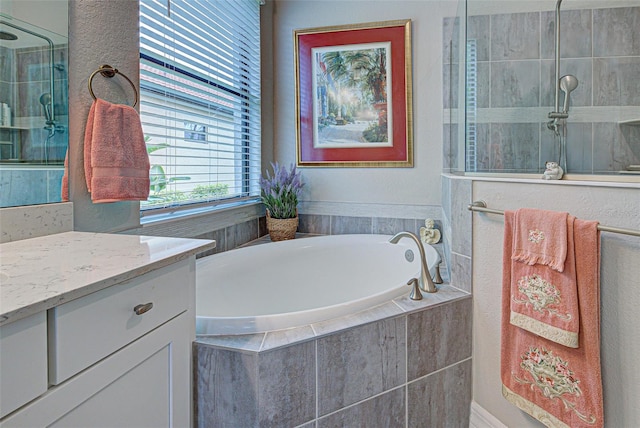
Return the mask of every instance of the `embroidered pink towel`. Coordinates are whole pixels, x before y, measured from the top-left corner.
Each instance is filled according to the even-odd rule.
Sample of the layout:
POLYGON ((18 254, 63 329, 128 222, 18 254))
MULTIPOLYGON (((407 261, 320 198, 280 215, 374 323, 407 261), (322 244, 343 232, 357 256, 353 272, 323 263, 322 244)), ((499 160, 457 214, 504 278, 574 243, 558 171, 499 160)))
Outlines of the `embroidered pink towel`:
MULTIPOLYGON (((552 217, 551 213, 564 224, 564 228, 556 227, 565 230, 565 236, 556 238, 566 243, 566 258, 563 262, 564 267, 563 271, 557 271, 544 264, 527 264, 513 260, 513 256, 504 260, 511 265, 511 277, 510 322, 514 325, 565 346, 577 348, 579 344, 579 318, 580 318, 576 277, 574 242, 573 234, 575 217, 569 215, 565 213, 561 216, 555 216, 556 213, 545 212, 545 216, 552 217)), ((518 241, 519 223, 522 219, 520 210, 515 212, 513 226, 514 248, 518 241)), ((546 235, 545 240, 557 239, 551 235, 546 235)), ((534 217, 527 215, 529 219, 534 217)))
MULTIPOLYGON (((576 272, 580 313, 579 348, 568 348, 512 325, 509 321, 512 277, 511 263, 503 263, 502 325, 501 330, 501 375, 503 397, 549 427, 600 428, 604 426, 603 403, 600 354, 599 249, 599 235, 597 223, 576 219, 573 227, 576 272)), ((505 212, 504 261, 510 260, 512 251, 514 212, 505 212)))
POLYGON ((516 211, 513 252, 512 259, 520 261, 531 265, 536 264, 547 265, 559 272, 563 272, 567 251, 567 237, 566 220, 569 213, 523 208, 516 211))
POLYGON ((139 116, 136 110, 130 106, 114 104, 97 98, 92 105, 89 114, 85 132, 84 149, 84 162, 86 182, 93 202, 100 203, 130 200, 146 200, 149 194, 150 184, 149 173, 150 165, 139 116))

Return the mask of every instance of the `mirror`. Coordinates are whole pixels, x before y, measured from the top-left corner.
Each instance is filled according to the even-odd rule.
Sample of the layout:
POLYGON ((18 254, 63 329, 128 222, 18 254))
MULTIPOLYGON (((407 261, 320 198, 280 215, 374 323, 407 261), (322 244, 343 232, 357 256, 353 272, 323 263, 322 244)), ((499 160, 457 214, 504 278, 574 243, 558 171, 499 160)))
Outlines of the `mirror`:
POLYGON ((64 159, 68 144, 68 7, 67 0, 0 0, 0 98, 0 207, 7 207, 60 202, 64 159))

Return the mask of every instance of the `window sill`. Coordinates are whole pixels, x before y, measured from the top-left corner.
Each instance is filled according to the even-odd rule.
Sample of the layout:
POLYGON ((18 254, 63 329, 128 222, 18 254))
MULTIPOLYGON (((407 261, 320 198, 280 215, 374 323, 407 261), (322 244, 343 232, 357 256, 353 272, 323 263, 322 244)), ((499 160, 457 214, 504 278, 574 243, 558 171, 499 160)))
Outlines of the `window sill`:
POLYGON ((235 201, 213 205, 206 206, 190 209, 177 209, 174 211, 165 211, 161 213, 144 215, 140 220, 140 226, 144 228, 166 223, 194 219, 200 217, 213 215, 236 209, 262 205, 260 198, 253 198, 240 201, 235 201))

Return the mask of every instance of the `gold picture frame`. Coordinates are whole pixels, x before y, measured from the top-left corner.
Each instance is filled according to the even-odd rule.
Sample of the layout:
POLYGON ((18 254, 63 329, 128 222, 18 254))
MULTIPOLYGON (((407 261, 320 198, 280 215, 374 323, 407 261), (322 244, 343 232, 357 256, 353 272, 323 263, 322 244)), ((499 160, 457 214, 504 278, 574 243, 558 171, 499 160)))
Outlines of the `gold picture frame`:
POLYGON ((297 165, 303 167, 413 167, 412 72, 411 49, 411 20, 388 21, 294 30, 297 165))

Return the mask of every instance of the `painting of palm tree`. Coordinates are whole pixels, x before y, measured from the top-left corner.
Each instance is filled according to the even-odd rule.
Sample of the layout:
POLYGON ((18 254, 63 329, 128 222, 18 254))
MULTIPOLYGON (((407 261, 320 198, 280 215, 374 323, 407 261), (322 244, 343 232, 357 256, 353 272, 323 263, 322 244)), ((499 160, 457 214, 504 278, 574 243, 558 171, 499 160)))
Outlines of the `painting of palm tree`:
POLYGON ((391 100, 387 89, 391 87, 390 52, 390 43, 375 43, 317 48, 313 50, 314 104, 314 147, 382 147, 392 145, 389 129, 391 129, 390 112, 391 100))

